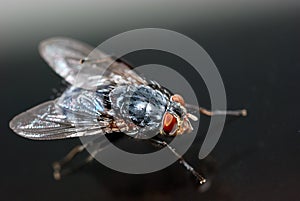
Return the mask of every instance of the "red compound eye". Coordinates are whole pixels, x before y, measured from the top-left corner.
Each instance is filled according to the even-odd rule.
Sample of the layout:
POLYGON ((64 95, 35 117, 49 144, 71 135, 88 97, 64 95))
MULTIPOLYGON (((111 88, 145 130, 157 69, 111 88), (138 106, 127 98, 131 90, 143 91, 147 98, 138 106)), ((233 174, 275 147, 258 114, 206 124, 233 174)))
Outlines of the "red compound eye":
POLYGON ((175 117, 171 114, 167 112, 164 117, 163 124, 163 129, 166 134, 172 134, 176 131, 177 127, 177 121, 176 117, 175 117))
POLYGON ((176 94, 172 96, 171 99, 172 101, 177 102, 181 104, 183 107, 185 105, 185 101, 184 101, 183 97, 178 94, 176 94))

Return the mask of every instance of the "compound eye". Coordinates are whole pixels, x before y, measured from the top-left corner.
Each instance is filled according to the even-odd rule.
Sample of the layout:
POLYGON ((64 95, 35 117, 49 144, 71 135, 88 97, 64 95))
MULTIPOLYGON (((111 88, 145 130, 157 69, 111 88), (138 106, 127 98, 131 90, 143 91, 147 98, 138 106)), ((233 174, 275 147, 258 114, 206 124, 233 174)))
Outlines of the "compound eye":
POLYGON ((163 124, 163 129, 166 134, 170 134, 171 135, 175 133, 177 129, 177 120, 175 116, 167 112, 166 113, 164 117, 163 124))
POLYGON ((184 101, 183 97, 178 94, 176 94, 172 96, 171 99, 172 101, 177 102, 181 104, 183 107, 185 105, 185 101, 184 101))

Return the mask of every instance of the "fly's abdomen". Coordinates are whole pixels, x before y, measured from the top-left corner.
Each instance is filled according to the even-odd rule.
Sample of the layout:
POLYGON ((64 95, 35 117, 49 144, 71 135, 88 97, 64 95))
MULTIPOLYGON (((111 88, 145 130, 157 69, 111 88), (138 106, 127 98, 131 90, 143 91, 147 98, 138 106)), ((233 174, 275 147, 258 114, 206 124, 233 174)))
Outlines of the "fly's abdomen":
POLYGON ((106 97, 108 93, 107 90, 97 91, 90 91, 79 88, 74 87, 72 86, 64 92, 62 96, 58 98, 56 104, 65 115, 72 115, 76 114, 82 116, 92 117, 96 119, 104 113, 110 105, 110 103, 106 101, 106 97))
POLYGON ((133 123, 140 127, 147 127, 147 130, 158 130, 167 105, 167 97, 159 91, 152 88, 148 86, 142 85, 137 86, 131 85, 129 86, 122 86, 118 87, 111 91, 110 98, 112 106, 115 111, 117 115, 129 123, 133 123))

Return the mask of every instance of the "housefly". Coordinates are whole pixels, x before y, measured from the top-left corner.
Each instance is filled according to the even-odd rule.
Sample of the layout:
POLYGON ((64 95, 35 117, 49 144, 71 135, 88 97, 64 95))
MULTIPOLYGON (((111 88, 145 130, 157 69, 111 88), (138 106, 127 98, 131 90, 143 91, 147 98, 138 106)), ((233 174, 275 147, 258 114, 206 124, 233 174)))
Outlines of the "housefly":
MULTIPOLYGON (((129 134, 135 138, 140 138, 148 133, 155 133, 159 136, 173 137, 187 133, 193 130, 190 120, 197 121, 197 117, 188 112, 188 109, 196 111, 209 116, 216 115, 223 115, 246 116, 246 110, 226 111, 212 111, 185 103, 183 97, 178 94, 174 94, 154 81, 148 81, 136 73, 131 66, 119 59, 114 58, 84 43, 69 38, 51 38, 40 43, 39 50, 41 55, 54 71, 68 82, 69 86, 58 98, 41 104, 18 115, 11 120, 10 127, 14 132, 26 138, 37 140, 52 140, 86 136, 103 135, 116 132, 129 134), (93 58, 87 57, 93 51, 93 58), (95 91, 90 89, 96 87, 95 91)), ((205 183, 205 178, 197 172, 167 142, 152 136, 149 140, 153 143, 162 147, 167 147, 178 159, 183 166, 196 177, 200 184, 205 183)), ((61 169, 66 164, 78 153, 82 151, 88 145, 80 145, 70 151, 63 160, 54 163, 54 177, 58 180, 61 176, 61 169)), ((90 157, 85 161, 90 161, 94 157, 90 157)))

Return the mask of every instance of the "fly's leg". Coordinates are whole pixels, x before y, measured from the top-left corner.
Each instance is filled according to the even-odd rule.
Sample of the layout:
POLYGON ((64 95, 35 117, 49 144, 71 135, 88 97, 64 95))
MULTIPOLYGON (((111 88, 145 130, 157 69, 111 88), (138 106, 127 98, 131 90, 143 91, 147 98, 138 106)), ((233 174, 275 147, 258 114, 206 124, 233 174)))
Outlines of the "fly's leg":
POLYGON ((198 111, 202 114, 209 116, 222 115, 239 116, 247 116, 247 111, 246 109, 238 110, 231 110, 225 111, 219 110, 211 111, 207 109, 200 107, 194 105, 186 104, 186 108, 187 108, 198 111))
POLYGON ((206 179, 200 174, 196 171, 194 169, 190 164, 186 162, 182 156, 178 153, 176 152, 174 148, 170 146, 167 142, 155 139, 149 139, 157 145, 164 146, 162 147, 167 147, 178 159, 180 164, 181 164, 185 167, 187 171, 191 172, 193 176, 195 176, 197 180, 198 180, 200 184, 204 184, 206 181, 206 179))
POLYGON ((79 145, 73 148, 64 158, 59 161, 57 161, 52 164, 53 170, 54 170, 53 175, 56 180, 60 180, 61 176, 61 169, 66 165, 71 162, 74 157, 79 153, 83 151, 87 145, 88 144, 82 144, 84 145, 79 145))
MULTIPOLYGON (((55 169, 54 167, 54 172, 53 174, 55 179, 58 180, 59 180, 64 176, 68 175, 72 173, 89 163, 93 160, 95 156, 105 149, 111 144, 109 143, 103 146, 102 147, 102 143, 98 148, 92 148, 96 150, 94 151, 87 157, 83 160, 81 161, 77 164, 73 166, 64 169, 58 168, 60 169, 55 169)), ((84 146, 83 144, 82 146, 84 146)))
POLYGON ((54 162, 53 165, 52 164, 54 170, 59 170, 64 166, 70 162, 76 155, 84 150, 87 145, 88 144, 83 144, 85 145, 78 145, 71 150, 64 158, 59 161, 54 162))
POLYGON ((81 145, 79 145, 75 147, 62 159, 60 161, 54 162, 52 166, 54 171, 53 174, 53 175, 56 180, 60 180, 63 174, 64 175, 69 174, 75 170, 78 169, 92 160, 93 157, 90 156, 85 159, 75 166, 71 168, 72 167, 66 168, 64 169, 65 166, 72 162, 73 158, 85 149, 85 148, 90 147, 92 147, 90 148, 97 151, 97 152, 101 151, 104 146, 102 145, 104 144, 101 140, 100 142, 96 140, 91 141, 81 145))

